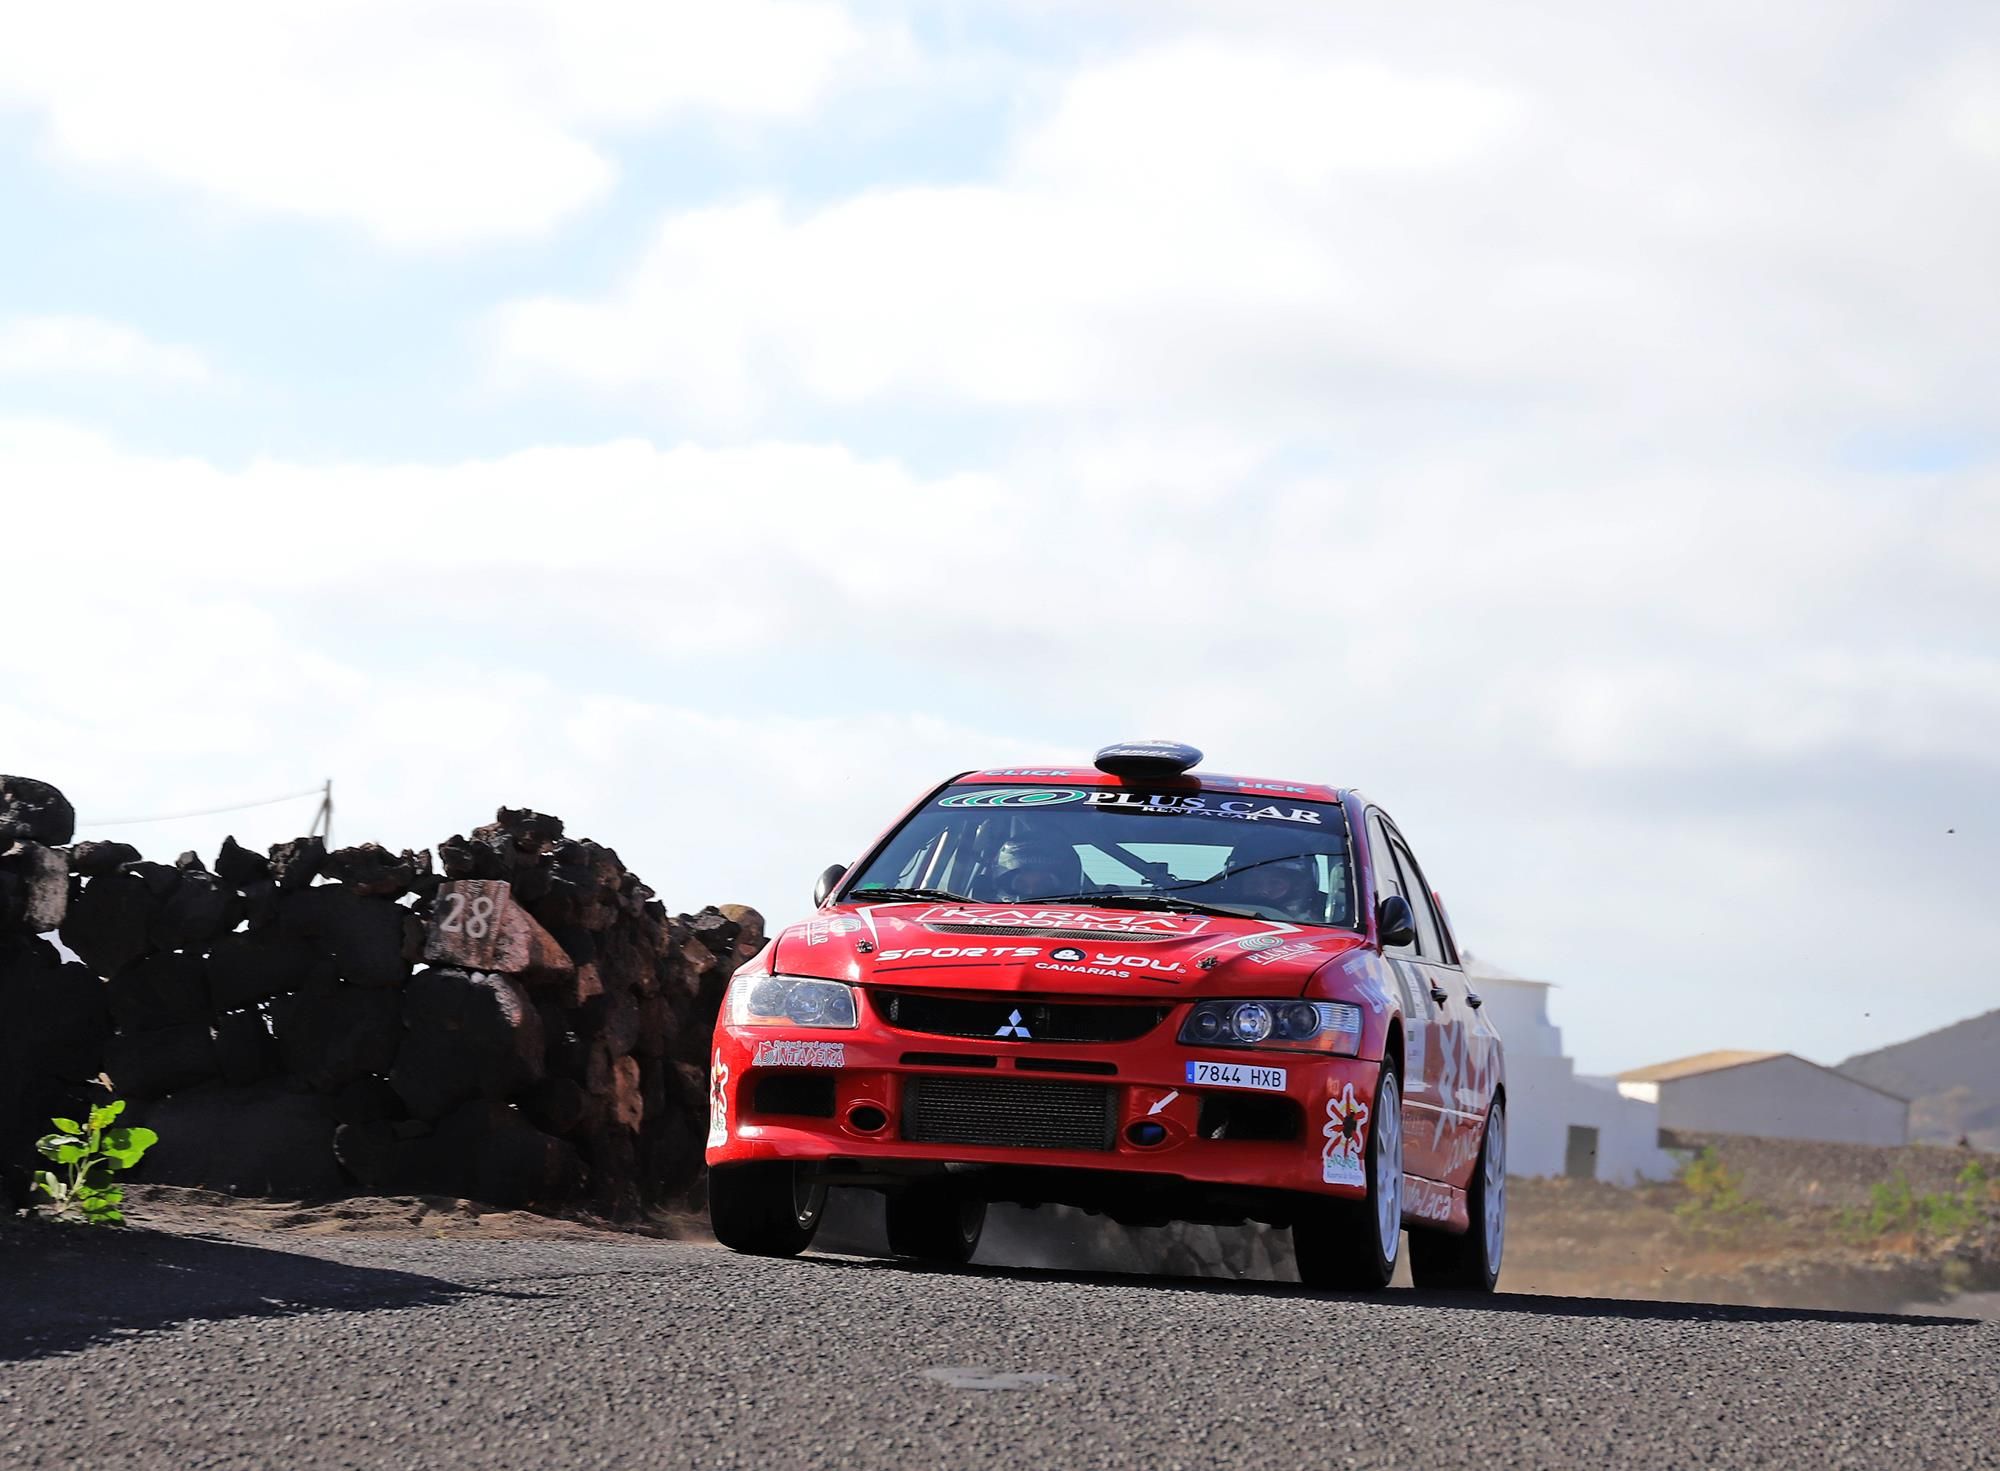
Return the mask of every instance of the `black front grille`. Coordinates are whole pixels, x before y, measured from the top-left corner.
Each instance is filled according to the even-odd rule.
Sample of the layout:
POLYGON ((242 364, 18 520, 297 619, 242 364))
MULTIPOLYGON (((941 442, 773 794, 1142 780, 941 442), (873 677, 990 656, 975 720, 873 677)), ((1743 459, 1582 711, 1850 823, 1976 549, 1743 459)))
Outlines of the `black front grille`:
POLYGON ((1022 997, 950 996, 883 990, 872 997, 877 1011, 888 1024, 901 1030, 945 1036, 1031 1042, 1125 1042, 1141 1037, 1160 1024, 1171 1008, 1154 1004, 1080 1003, 1054 1002, 1022 997))
POLYGON ((1116 1119, 1114 1089, 1105 1085, 961 1077, 913 1077, 903 1086, 902 1137, 910 1141, 1029 1148, 1060 1148, 1108 1151, 1113 1147, 1116 1119))
POLYGON ((1172 932, 1110 930, 1079 928, 1054 928, 1019 925, 998 925, 967 923, 929 923, 924 927, 934 932, 957 934, 1089 941, 1105 945, 1155 942, 1185 938, 1184 934, 1172 932))

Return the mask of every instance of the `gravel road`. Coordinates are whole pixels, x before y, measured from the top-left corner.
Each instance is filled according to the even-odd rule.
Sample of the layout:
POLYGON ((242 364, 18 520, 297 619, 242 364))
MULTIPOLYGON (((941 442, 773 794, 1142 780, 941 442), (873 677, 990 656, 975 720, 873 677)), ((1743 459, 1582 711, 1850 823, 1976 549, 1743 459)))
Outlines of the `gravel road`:
POLYGON ((1020 1467, 1565 1466, 1967 1467, 2000 1465, 2000 1323, 1517 1296, 1477 1304, 1401 1293, 1364 1301, 1286 1287, 1011 1270, 936 1271, 827 1255, 782 1262, 734 1257, 715 1247, 627 1238, 500 1242, 361 1236, 222 1238, 129 1233, 111 1244, 0 1246, 0 1461, 10 1468, 446 1468, 895 1466, 1020 1467))

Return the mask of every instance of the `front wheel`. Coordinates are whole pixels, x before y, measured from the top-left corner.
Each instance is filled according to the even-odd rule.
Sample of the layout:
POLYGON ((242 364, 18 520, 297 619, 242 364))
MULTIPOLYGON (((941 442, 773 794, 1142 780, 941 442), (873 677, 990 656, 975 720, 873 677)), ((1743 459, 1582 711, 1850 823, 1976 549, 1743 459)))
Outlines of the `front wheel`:
POLYGON ((885 1221, 890 1249, 897 1255, 945 1265, 963 1265, 969 1262, 979 1243, 986 1213, 986 1202, 949 1189, 917 1187, 886 1197, 885 1221))
POLYGON ((793 1256, 807 1248, 818 1228, 826 1200, 827 1187, 809 1178, 803 1167, 787 1161, 714 1166, 709 1175, 709 1211, 713 1233, 722 1245, 742 1253, 769 1256, 793 1256))
MULTIPOLYGON (((1392 1061, 1384 1060, 1372 1106, 1372 1116, 1365 1118, 1364 1178, 1368 1194, 1362 1200, 1315 1199, 1291 1228, 1300 1281, 1308 1286, 1369 1293, 1386 1287, 1394 1274, 1401 1238, 1403 1151, 1400 1080, 1392 1061)), ((1340 1100, 1328 1100, 1328 1158, 1338 1146, 1334 1132, 1354 1109, 1351 1085, 1340 1100)))
POLYGON ((1504 1244, 1506 1197, 1506 1153, 1504 1104, 1497 1098, 1489 1111, 1478 1160, 1467 1192, 1469 1230, 1457 1235, 1414 1229, 1410 1234, 1412 1281, 1418 1289, 1491 1293, 1496 1287, 1504 1244))

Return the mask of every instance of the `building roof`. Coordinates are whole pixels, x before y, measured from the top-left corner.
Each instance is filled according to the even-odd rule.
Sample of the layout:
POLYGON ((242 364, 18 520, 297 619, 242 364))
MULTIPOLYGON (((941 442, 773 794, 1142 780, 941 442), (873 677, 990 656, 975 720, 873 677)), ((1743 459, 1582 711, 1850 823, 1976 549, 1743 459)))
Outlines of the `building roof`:
POLYGON ((1907 1105, 1908 1099, 1862 1080, 1788 1052, 1724 1049, 1697 1054, 1679 1059, 1625 1071, 1616 1075, 1617 1082, 1658 1083, 1674 1081, 1779 1058, 1790 1058, 1843 1081, 1907 1105))
POLYGON ((1617 1077, 1620 1082, 1662 1082, 1721 1070, 1785 1055, 1776 1051, 1725 1050, 1706 1052, 1670 1061, 1620 1072, 1617 1077))

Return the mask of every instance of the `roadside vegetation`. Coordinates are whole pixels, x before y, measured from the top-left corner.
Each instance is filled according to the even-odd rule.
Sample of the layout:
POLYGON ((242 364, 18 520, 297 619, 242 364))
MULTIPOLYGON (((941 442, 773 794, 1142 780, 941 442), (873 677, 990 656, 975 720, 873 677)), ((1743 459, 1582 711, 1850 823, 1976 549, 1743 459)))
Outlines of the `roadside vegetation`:
POLYGON ((79 1221, 87 1225, 123 1225, 123 1187, 113 1183, 115 1176, 135 1165, 159 1138, 152 1129, 115 1124, 125 1107, 123 1100, 92 1108, 84 1121, 58 1117, 51 1120, 54 1131, 38 1140, 36 1148, 55 1168, 35 1171, 33 1189, 48 1197, 47 1209, 53 1218, 79 1221))
POLYGON ((1677 1178, 1686 1195, 1674 1208, 1675 1217, 1695 1227, 1731 1226, 1761 1220, 1769 1213, 1764 1203, 1743 1195, 1741 1172, 1728 1169, 1713 1147, 1706 1147, 1682 1165, 1677 1178))
POLYGON ((1917 1193, 1904 1172, 1899 1170, 1890 1180, 1873 1185, 1867 1207, 1843 1209, 1837 1217, 1840 1229, 1851 1241, 1864 1242, 1902 1234, 1932 1241, 1962 1236, 1982 1226, 2000 1205, 2000 1172, 1989 1172, 1981 1161, 1973 1160, 1958 1173, 1954 1190, 1917 1193))

